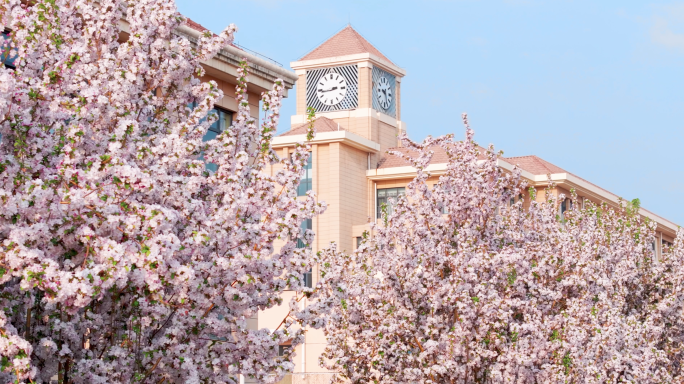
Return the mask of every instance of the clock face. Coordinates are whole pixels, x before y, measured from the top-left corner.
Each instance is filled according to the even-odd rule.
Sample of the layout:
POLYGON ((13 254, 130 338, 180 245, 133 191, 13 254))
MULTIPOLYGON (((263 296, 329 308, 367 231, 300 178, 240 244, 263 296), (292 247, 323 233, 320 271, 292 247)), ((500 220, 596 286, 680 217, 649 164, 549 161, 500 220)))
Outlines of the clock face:
POLYGON ((386 110, 390 107, 392 100, 392 91, 390 83, 387 78, 383 76, 379 80, 376 86, 376 96, 378 100, 379 105, 386 110))
POLYGON ((344 98, 347 92, 348 84, 347 86, 347 81, 342 75, 335 73, 329 73, 321 78, 318 82, 316 89, 317 91, 317 96, 321 103, 331 106, 340 103, 344 98))

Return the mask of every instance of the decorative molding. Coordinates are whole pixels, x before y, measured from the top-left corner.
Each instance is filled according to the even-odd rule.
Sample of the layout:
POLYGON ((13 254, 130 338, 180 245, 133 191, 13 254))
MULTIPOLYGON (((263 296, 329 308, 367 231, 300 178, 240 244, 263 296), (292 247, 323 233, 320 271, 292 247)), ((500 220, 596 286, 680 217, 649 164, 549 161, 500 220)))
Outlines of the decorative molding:
POLYGON ((398 128, 400 122, 393 116, 390 116, 381 112, 378 112, 374 110, 372 110, 373 114, 370 116, 376 118, 380 121, 384 123, 392 126, 396 128, 398 128))
MULTIPOLYGON (((222 61, 237 67, 242 59, 246 59, 249 64, 251 75, 259 76, 272 83, 278 78, 282 78, 287 88, 292 88, 297 78, 296 74, 275 64, 232 46, 229 45, 218 52, 214 59, 222 61)), ((197 31, 185 25, 181 25, 173 32, 187 38, 193 45, 197 44, 202 32, 197 31)), ((210 65, 209 63, 203 63, 210 65)))
MULTIPOLYGON (((379 144, 348 131, 339 130, 341 131, 325 132, 317 133, 311 143, 314 144, 341 143, 361 150, 366 152, 375 153, 380 152, 380 146, 379 144)), ((279 136, 274 138, 271 145, 275 148, 289 147, 306 141, 306 134, 301 135, 279 136)))
MULTIPOLYGON (((375 169, 367 170, 366 173, 367 178, 374 181, 381 180, 411 178, 415 177, 417 173, 415 168, 411 166, 402 166, 400 167, 396 167, 375 169)), ((432 176, 438 176, 444 174, 447 168, 447 163, 442 163, 440 164, 430 164, 426 169, 426 171, 430 172, 432 176)))
POLYGON ((363 61, 369 61, 375 65, 379 66, 398 77, 402 77, 406 75, 406 71, 403 69, 375 55, 368 53, 362 53, 360 54, 348 55, 328 58, 291 62, 290 65, 293 69, 309 69, 329 67, 341 65, 356 64, 363 61))
MULTIPOLYGON (((558 186, 568 189, 574 189, 579 190, 585 195, 599 201, 604 201, 613 207, 619 207, 619 197, 570 173, 558 173, 550 175, 550 179, 558 186)), ((404 166, 400 167, 395 167, 370 170, 366 171, 367 178, 371 180, 381 180, 411 178, 415 177, 417 173, 415 168, 411 166, 404 166)), ((666 230, 670 236, 675 236, 679 226, 674 223, 651 212, 640 207, 639 214, 656 222, 660 231, 666 230)), ((533 186, 544 186, 548 185, 549 179, 549 175, 535 175, 527 171, 521 170, 521 176, 529 181, 529 184, 533 186)), ((446 162, 445 163, 431 164, 425 169, 433 176, 439 176, 445 173, 447 166, 446 162)), ((512 172, 514 165, 499 158, 496 165, 508 172, 512 172)))
MULTIPOLYGON (((316 117, 326 117, 330 119, 339 119, 350 118, 369 117, 374 118, 384 123, 394 127, 405 127, 406 126, 404 122, 399 121, 395 118, 379 112, 371 108, 359 108, 353 110, 333 111, 316 113, 316 117)), ((291 125, 297 125, 305 123, 307 120, 307 115, 291 115, 291 125)))

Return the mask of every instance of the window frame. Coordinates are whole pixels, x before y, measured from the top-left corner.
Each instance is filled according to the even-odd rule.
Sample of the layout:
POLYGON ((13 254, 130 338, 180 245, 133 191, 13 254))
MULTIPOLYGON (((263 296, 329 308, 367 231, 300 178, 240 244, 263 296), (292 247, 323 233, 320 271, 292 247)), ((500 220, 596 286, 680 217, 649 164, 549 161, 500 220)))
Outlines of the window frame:
POLYGON ((388 191, 395 191, 397 192, 395 196, 389 196, 389 192, 383 199, 386 200, 382 203, 387 205, 387 212, 390 216, 393 212, 393 205, 388 203, 390 198, 397 199, 401 196, 406 196, 406 187, 381 188, 376 188, 376 194, 375 198, 376 202, 376 212, 377 210, 376 218, 381 220, 382 216, 382 206, 380 202, 380 193, 388 191))
POLYGON ((283 357, 287 351, 292 349, 292 340, 289 340, 282 344, 279 344, 278 349, 278 356, 283 357))
MULTIPOLYGON (((203 143, 214 139, 232 125, 235 113, 236 112, 217 106, 215 106, 208 112, 207 117, 203 118, 200 122, 204 122, 214 110, 219 112, 230 116, 230 122, 226 125, 222 131, 217 131, 211 128, 220 121, 220 115, 216 122, 210 126, 205 134, 202 139, 203 143), (210 132, 215 134, 213 137, 209 138, 210 132)), ((218 165, 214 163, 207 163, 204 159, 204 153, 202 152, 200 156, 200 159, 205 162, 205 169, 210 172, 216 172, 218 169, 218 165)), ((197 105, 197 101, 193 100, 188 106, 193 110, 197 105)))
POLYGON ((212 139, 205 139, 210 132, 216 133, 216 137, 222 133, 231 126, 233 121, 235 112, 229 110, 224 108, 214 106, 208 113, 207 119, 215 110, 219 116, 219 118, 209 128, 207 132, 203 138, 203 141, 208 141, 212 139), (221 114, 223 114, 230 117, 229 121, 222 130, 218 130, 212 129, 216 123, 220 123, 221 119, 220 120, 221 114))
MULTIPOLYGON (((8 54, 7 58, 5 58, 4 51, 5 50, 0 50, 0 62, 6 67, 12 69, 16 69, 16 60, 18 57, 18 51, 14 56, 14 57, 11 61, 12 63, 10 64, 6 62, 9 61, 11 56, 8 54)), ((11 31, 12 30, 6 29, 5 29, 1 32, 3 40, 7 39, 11 39, 10 35, 11 31)), ((10 52, 11 54, 11 49, 10 52)))
MULTIPOLYGON (((310 218, 302 221, 301 225, 300 223, 300 228, 306 230, 312 230, 313 228, 312 221, 314 221, 310 218)), ((295 246, 299 249, 304 248, 310 248, 310 245, 305 244, 301 238, 297 237, 297 246, 295 246)))
POLYGON ((307 163, 304 168, 305 172, 301 179, 300 179, 299 183, 297 187, 297 196, 300 197, 305 196, 308 191, 313 189, 313 182, 312 184, 313 178, 313 153, 309 150, 309 155, 307 163))

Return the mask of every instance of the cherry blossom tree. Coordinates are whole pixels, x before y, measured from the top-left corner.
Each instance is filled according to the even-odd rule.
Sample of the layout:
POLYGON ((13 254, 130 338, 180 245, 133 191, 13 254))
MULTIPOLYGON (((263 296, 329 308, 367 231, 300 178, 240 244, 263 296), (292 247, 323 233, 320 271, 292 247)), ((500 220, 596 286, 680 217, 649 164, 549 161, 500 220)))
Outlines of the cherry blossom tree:
POLYGON ((534 189, 527 191, 518 169, 508 174, 496 165, 497 156, 492 147, 482 152, 473 141, 473 133, 466 121, 466 140, 458 142, 449 136, 417 143, 401 138, 408 151, 394 153, 407 159, 417 170, 417 177, 408 185, 406 196, 398 199, 352 255, 340 252, 333 246, 321 255, 321 290, 318 305, 332 310, 325 329, 329 344, 320 362, 338 373, 335 382, 373 383, 601 383, 610 382, 661 383, 682 382, 682 360, 684 284, 684 253, 681 232, 672 251, 656 261, 652 248, 655 224, 639 216, 630 204, 618 211, 589 203, 583 210, 578 204, 561 216, 557 206, 565 197, 554 198, 551 192, 544 201, 537 201, 534 189), (449 158, 448 167, 435 186, 429 186, 427 168, 435 146, 443 148, 449 158), (519 194, 524 192, 532 202, 524 209, 519 194))
POLYGON ((223 95, 215 82, 200 82, 204 72, 201 64, 231 42, 236 28, 232 25, 219 35, 205 33, 196 44, 174 32, 184 21, 171 0, 38 0, 34 1, 0 0, 1 24, 12 29, 11 48, 19 51, 15 69, 0 68, 0 307, 0 382, 47 382, 56 377, 60 383, 234 383, 240 374, 261 382, 275 382, 293 367, 292 354, 278 355, 278 345, 290 339, 295 347, 304 337, 296 320, 299 304, 293 299, 291 314, 276 331, 249 329, 247 322, 256 312, 282 303, 281 292, 287 288, 301 297, 306 293, 300 277, 312 267, 310 250, 296 247, 297 238, 310 243, 314 233, 300 230, 301 221, 323 212, 325 205, 317 202, 313 193, 298 200, 296 190, 310 151, 306 142, 298 146, 291 158, 280 160, 269 145, 277 126, 284 87, 279 79, 263 97, 265 118, 261 124, 251 116, 246 98, 247 64, 240 65, 237 91, 238 111, 231 126, 213 140, 202 140, 216 116, 208 113, 223 95), (283 167, 272 177, 266 167, 279 162, 283 167), (128 35, 122 35, 120 20, 128 21, 128 35), (216 164, 217 172, 209 172, 204 163, 216 164), (285 245, 275 248, 276 239, 285 245))

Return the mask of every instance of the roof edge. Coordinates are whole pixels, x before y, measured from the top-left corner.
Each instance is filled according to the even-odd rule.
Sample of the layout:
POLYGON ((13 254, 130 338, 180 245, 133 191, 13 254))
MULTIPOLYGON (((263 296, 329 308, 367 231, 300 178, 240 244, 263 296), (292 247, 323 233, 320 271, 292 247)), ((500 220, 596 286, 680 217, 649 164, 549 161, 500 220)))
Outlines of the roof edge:
MULTIPOLYGON (((284 68, 280 67, 275 64, 244 51, 230 45, 223 48, 219 53, 227 54, 231 56, 235 56, 239 59, 244 58, 251 64, 255 66, 261 67, 262 70, 266 70, 278 76, 273 77, 280 77, 292 84, 298 79, 298 76, 293 72, 284 68)), ((185 24, 183 24, 176 29, 176 31, 194 39, 199 39, 203 33, 185 24)))
MULTIPOLYGON (((312 139, 311 144, 320 144, 340 142, 350 146, 367 152, 376 153, 380 152, 380 145, 365 138, 346 130, 342 130, 340 131, 326 132, 316 133, 313 140, 312 139)), ((306 142, 307 141, 305 133, 300 135, 278 136, 273 138, 271 145, 274 148, 290 147, 298 143, 306 142)))
POLYGON ((368 61, 378 66, 396 76, 403 77, 407 74, 406 70, 398 66, 371 53, 358 53, 360 54, 346 55, 326 58, 295 61, 290 63, 291 68, 295 70, 301 69, 320 68, 329 67, 335 65, 354 64, 359 62, 368 61))
MULTIPOLYGON (((521 172, 521 176, 538 186, 548 182, 550 177, 551 181, 560 184, 566 184, 572 187, 578 186, 600 200, 606 201, 617 207, 621 197, 587 181, 569 172, 557 173, 546 175, 536 175, 517 167, 521 172)), ((378 169, 374 169, 366 171, 366 175, 369 180, 377 180, 415 177, 417 170, 412 166, 400 166, 378 169)), ((644 208, 640 208, 639 213, 640 215, 656 222, 661 230, 666 229, 672 234, 676 235, 677 231, 680 226, 669 220, 644 208)), ((434 176, 438 176, 444 173, 448 163, 432 163, 426 169, 434 176)), ((510 173, 517 166, 505 160, 508 159, 497 159, 497 165, 510 173)), ((483 160, 478 160, 478 162, 483 162, 483 160)))

